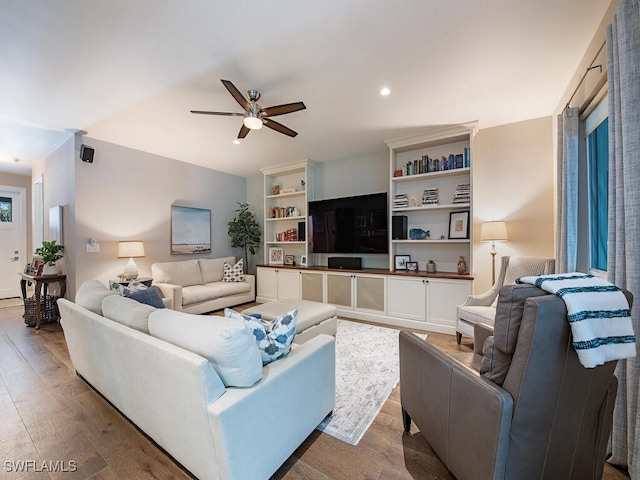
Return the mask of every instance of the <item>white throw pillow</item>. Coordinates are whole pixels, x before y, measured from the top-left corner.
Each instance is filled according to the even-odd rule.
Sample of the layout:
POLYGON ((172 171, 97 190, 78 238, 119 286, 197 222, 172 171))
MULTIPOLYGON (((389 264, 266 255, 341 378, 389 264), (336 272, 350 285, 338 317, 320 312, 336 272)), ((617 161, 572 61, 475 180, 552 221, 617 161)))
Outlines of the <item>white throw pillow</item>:
POLYGON ((83 283, 78 290, 75 297, 75 303, 78 305, 99 315, 103 315, 102 308, 102 302, 105 297, 115 295, 119 295, 116 291, 111 291, 103 284, 98 280, 90 280, 83 283))
POLYGON ((114 295, 103 298, 102 305, 103 316, 109 319, 147 334, 149 333, 148 326, 148 318, 151 312, 157 310, 152 306, 141 303, 135 300, 118 295, 114 295))
POLYGON ((262 378, 262 360, 253 336, 242 320, 213 316, 196 315, 165 309, 159 309, 149 314, 149 333, 153 336, 200 355, 208 359, 226 386, 243 387, 250 387, 262 378))
POLYGON ((228 262, 224 262, 224 267, 223 282, 244 282, 244 272, 243 259, 241 259, 233 265, 229 264, 228 262))

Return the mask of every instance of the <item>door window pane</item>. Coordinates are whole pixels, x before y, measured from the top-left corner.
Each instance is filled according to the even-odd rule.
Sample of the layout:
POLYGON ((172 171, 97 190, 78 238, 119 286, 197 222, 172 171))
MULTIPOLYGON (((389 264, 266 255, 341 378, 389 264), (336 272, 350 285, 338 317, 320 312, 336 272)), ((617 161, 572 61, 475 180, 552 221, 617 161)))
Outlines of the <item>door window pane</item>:
POLYGON ((12 198, 6 197, 0 197, 0 222, 7 223, 12 222, 12 198))

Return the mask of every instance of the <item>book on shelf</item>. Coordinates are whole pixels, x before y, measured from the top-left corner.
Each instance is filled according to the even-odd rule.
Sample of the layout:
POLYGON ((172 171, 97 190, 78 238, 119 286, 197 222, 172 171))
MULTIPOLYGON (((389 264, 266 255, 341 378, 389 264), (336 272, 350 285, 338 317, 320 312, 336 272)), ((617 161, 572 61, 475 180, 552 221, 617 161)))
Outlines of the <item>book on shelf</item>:
POLYGON ((298 229, 296 228, 292 228, 285 230, 286 231, 276 233, 276 241, 281 242, 297 241, 298 239, 298 229))
POLYGON ((470 166, 470 149, 469 147, 465 147, 463 150, 463 164, 464 168, 469 168, 470 166))
POLYGON ((406 208, 409 206, 409 202, 408 195, 406 194, 396 194, 394 198, 394 208, 406 208))
POLYGON ((430 189, 426 189, 423 191, 422 200, 422 205, 437 205, 438 203, 438 188, 428 188, 430 189))
POLYGON ((456 189, 454 195, 453 204, 462 203, 470 203, 470 184, 459 184, 456 189))
POLYGON ((394 176, 402 176, 395 173, 400 172, 405 175, 414 175, 438 172, 470 167, 470 147, 465 147, 462 153, 450 154, 446 156, 441 156, 441 158, 431 158, 425 154, 419 159, 409 161, 403 166, 401 170, 394 172, 394 176))

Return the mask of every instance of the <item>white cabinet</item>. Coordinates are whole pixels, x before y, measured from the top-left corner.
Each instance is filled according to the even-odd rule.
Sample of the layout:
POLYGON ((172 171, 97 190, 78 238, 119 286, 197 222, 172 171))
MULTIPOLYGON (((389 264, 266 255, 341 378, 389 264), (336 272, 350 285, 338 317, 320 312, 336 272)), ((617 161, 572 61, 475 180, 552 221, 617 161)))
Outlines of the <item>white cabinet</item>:
POLYGON ((434 278, 414 278, 399 276, 389 276, 387 283, 387 316, 405 320, 412 320, 424 323, 422 328, 433 331, 451 334, 455 333, 456 315, 456 307, 464 302, 471 293, 471 281, 434 278))
POLYGON ((326 272, 327 298, 327 303, 332 304, 339 308, 351 310, 353 307, 353 279, 354 275, 350 273, 326 272))
POLYGON ((257 267, 257 302, 263 302, 281 300, 293 300, 300 299, 300 273, 298 270, 257 267))
POLYGON ((440 326, 453 329, 450 331, 446 333, 455 333, 457 310, 457 306, 465 302, 468 296, 472 294, 471 282, 467 281, 440 279, 429 279, 428 285, 429 289, 429 301, 427 321, 432 329, 437 330, 440 326))
POLYGON ((427 316, 427 284, 425 278, 410 278, 399 276, 389 276, 387 283, 387 302, 388 308, 387 312, 389 316, 402 318, 424 322, 427 316))
POLYGON ((305 269, 286 267, 260 266, 257 270, 257 302, 304 299, 335 305, 340 316, 390 325, 402 328, 426 330, 450 334, 455 334, 456 307, 466 300, 472 289, 472 283, 470 279, 461 280, 452 278, 416 276, 381 272, 371 273, 346 272, 316 267, 305 269))
POLYGON ((303 256, 308 261, 307 233, 308 201, 313 200, 314 170, 315 163, 308 160, 302 162, 261 169, 264 177, 264 263, 270 264, 270 248, 280 248, 284 250, 284 255, 292 255, 296 264, 300 264, 303 256))
POLYGON ((310 270, 308 271, 300 271, 300 287, 301 299, 306 300, 313 301, 322 303, 325 302, 324 293, 324 273, 310 270))
POLYGON ((348 311, 370 312, 380 314, 384 314, 386 310, 385 298, 386 276, 374 274, 362 274, 331 272, 326 272, 327 294, 327 303, 335 305, 338 309, 348 311))
POLYGON ((394 270, 394 255, 409 255, 412 261, 417 261, 419 270, 424 271, 429 260, 436 262, 437 271, 456 273, 459 257, 463 256, 470 270, 472 264, 472 225, 473 217, 471 196, 472 176, 471 156, 475 124, 445 128, 422 135, 386 142, 390 151, 389 225, 393 224, 393 216, 407 216, 407 237, 395 238, 390 228, 389 269, 394 270), (410 233, 413 228, 416 233, 412 239, 410 233))

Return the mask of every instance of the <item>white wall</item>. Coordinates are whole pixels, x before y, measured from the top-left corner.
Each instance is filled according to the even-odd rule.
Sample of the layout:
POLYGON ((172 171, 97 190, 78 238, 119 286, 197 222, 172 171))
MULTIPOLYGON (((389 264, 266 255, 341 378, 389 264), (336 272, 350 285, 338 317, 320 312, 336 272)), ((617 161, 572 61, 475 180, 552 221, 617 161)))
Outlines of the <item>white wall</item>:
POLYGON ((473 203, 474 252, 473 257, 474 293, 486 292, 491 287, 491 243, 479 243, 481 222, 503 219, 507 224, 509 242, 496 242, 496 271, 500 268, 500 255, 515 255, 549 257, 555 257, 554 217, 555 207, 554 199, 555 185, 554 177, 555 167, 553 152, 552 116, 479 130, 475 138, 473 156, 473 203))
POLYGON ((244 202, 247 195, 245 179, 170 159, 85 137, 79 136, 68 141, 33 170, 33 176, 44 176, 45 236, 48 240, 48 208, 63 204, 64 212, 63 224, 64 230, 65 258, 59 264, 68 277, 68 298, 73 299, 76 289, 83 281, 95 278, 107 282, 123 270, 127 260, 117 258, 117 241, 128 239, 139 239, 145 242, 145 257, 136 260, 141 276, 149 276, 151 263, 159 261, 172 261, 199 257, 195 255, 180 256, 170 255, 171 204, 211 209, 212 226, 212 253, 202 257, 241 256, 241 250, 231 248, 226 225, 232 218, 238 202, 244 202), (90 164, 79 160, 80 145, 84 143, 95 148, 94 162, 90 164), (100 253, 86 253, 86 244, 91 237, 100 244, 100 253))

